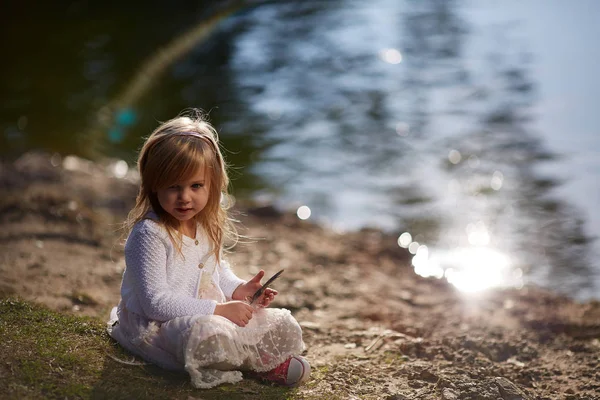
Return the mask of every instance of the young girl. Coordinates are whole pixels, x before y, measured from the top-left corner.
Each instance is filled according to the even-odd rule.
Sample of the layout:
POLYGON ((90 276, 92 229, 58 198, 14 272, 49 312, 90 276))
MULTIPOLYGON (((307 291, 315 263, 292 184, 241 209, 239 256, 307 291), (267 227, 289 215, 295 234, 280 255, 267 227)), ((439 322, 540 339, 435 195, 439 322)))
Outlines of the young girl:
POLYGON ((145 142, 138 159, 141 185, 135 206, 130 213, 127 223, 129 234, 125 247, 126 268, 123 276, 120 304, 112 310, 108 333, 129 351, 164 368, 188 371, 195 387, 209 388, 225 382, 234 383, 242 379, 243 370, 263 379, 289 386, 298 385, 308 378, 310 367, 307 361, 298 355, 304 350, 301 328, 288 310, 266 308, 278 292, 267 288, 254 307, 247 301, 261 286, 262 270, 248 282, 238 278, 221 255, 225 238, 233 234, 222 198, 227 195, 228 177, 214 128, 200 116, 175 118, 159 126, 145 142))

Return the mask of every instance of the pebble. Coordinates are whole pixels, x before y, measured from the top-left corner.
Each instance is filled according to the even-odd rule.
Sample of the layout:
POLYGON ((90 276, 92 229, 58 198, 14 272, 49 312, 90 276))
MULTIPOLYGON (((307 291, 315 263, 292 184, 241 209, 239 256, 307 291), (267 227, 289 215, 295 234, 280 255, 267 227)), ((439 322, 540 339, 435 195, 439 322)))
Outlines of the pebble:
POLYGON ((456 392, 449 388, 443 388, 441 396, 442 400, 455 400, 459 399, 458 394, 456 394, 456 392))
POLYGON ((303 328, 311 330, 318 330, 322 327, 321 326, 319 323, 308 321, 303 321, 299 322, 299 323, 302 328, 303 328))

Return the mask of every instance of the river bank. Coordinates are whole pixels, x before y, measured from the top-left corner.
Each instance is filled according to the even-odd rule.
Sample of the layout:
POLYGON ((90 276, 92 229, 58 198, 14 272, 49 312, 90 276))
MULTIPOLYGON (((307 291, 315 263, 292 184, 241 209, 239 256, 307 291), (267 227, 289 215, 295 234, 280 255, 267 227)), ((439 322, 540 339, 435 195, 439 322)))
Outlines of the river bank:
MULTIPOLYGON (((397 245, 396 238, 371 229, 345 233, 335 232, 266 206, 239 206, 237 212, 244 227, 240 233, 253 239, 237 245, 228 257, 239 276, 246 279, 263 267, 269 275, 284 267, 286 271, 275 286, 279 293, 273 306, 289 308, 303 327, 308 357, 315 369, 310 384, 286 393, 287 398, 397 399, 600 399, 600 302, 580 303, 536 287, 466 296, 444 282, 415 276, 410 265, 410 255, 397 245)), ((66 315, 84 315, 105 321, 111 307, 118 302, 120 281, 124 266, 120 223, 131 206, 137 190, 135 174, 119 163, 96 164, 72 157, 64 158, 41 153, 27 153, 14 162, 0 163, 0 224, 0 298, 16 297, 41 304, 66 315)), ((2 343, 1 374, 5 383, 19 379, 19 362, 10 358, 11 343, 2 343)), ((205 398, 203 392, 186 386, 185 398, 205 398)), ((231 393, 243 394, 246 383, 231 387, 231 393)), ((0 385, 11 395, 10 383, 0 385)))

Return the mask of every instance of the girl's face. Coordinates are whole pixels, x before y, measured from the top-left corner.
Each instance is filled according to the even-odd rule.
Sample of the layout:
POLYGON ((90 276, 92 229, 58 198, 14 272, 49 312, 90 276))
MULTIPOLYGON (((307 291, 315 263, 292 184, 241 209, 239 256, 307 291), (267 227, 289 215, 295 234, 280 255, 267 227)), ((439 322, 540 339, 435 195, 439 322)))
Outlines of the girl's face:
POLYGON ((157 190, 157 196, 159 203, 164 210, 176 219, 183 223, 187 221, 191 223, 191 219, 204 209, 208 201, 209 195, 209 175, 205 173, 205 169, 201 168, 191 179, 181 182, 176 183, 171 186, 164 189, 157 190))

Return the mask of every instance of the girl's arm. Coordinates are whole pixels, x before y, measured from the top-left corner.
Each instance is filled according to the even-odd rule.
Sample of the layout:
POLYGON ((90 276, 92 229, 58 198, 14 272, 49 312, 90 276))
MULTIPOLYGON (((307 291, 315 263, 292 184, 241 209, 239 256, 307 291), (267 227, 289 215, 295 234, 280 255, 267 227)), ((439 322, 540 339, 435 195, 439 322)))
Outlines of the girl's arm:
MULTIPOLYGON (((147 225, 152 222, 146 222, 132 231, 126 245, 125 254, 127 274, 131 274, 131 283, 134 291, 144 312, 149 319, 160 321, 166 321, 177 317, 201 314, 206 315, 213 314, 217 303, 213 300, 198 299, 172 289, 167 282, 167 249, 165 241, 155 230, 147 225)), ((180 283, 185 286, 185 281, 180 283)))
POLYGON ((235 274, 232 270, 229 262, 225 260, 221 259, 219 266, 219 285, 227 299, 240 300, 244 299, 240 298, 233 299, 233 294, 239 286, 246 283, 246 281, 239 278, 235 274))

